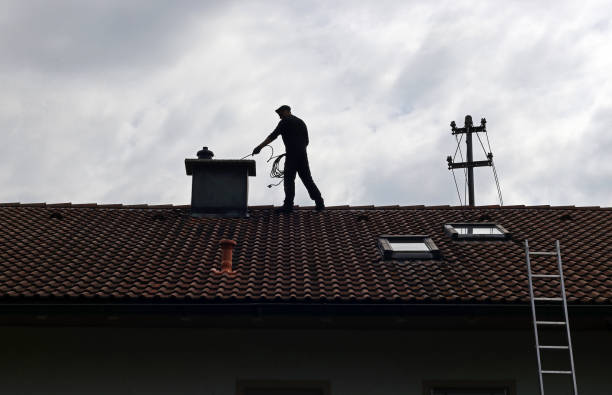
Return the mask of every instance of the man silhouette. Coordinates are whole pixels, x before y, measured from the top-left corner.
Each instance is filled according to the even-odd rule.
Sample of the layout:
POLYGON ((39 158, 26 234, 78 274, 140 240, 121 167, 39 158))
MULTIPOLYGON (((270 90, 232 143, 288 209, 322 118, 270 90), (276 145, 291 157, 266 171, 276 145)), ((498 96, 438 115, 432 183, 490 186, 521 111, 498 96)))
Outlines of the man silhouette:
POLYGON ((285 197, 284 204, 279 210, 285 212, 292 212, 295 193, 295 178, 297 173, 300 177, 309 194, 310 198, 315 201, 317 211, 321 211, 325 208, 323 199, 319 190, 313 180, 310 171, 306 148, 309 142, 306 124, 299 118, 291 114, 291 108, 287 105, 283 105, 275 110, 281 119, 272 133, 259 145, 253 151, 253 155, 258 154, 264 146, 269 144, 281 135, 285 146, 286 152, 284 171, 284 183, 285 197))

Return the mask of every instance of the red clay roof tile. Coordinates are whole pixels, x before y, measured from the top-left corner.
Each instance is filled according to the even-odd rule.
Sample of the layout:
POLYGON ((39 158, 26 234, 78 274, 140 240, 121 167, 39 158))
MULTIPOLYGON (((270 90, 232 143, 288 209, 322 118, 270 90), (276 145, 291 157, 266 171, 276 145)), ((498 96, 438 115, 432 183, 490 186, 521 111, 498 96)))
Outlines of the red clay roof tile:
MULTIPOLYGON (((324 302, 345 303, 358 302, 399 303, 447 302, 451 303, 526 302, 528 297, 523 241, 527 237, 533 249, 552 250, 555 239, 560 238, 569 300, 578 303, 612 303, 612 210, 594 207, 478 207, 474 208, 439 206, 335 207, 321 213, 303 207, 288 215, 277 214, 267 206, 251 207, 249 218, 232 219, 192 218, 188 206, 173 206, 70 204, 12 204, 0 204, 0 298, 102 298, 119 302, 135 298, 156 301, 190 300, 204 302, 236 301, 253 302, 324 302), (442 260, 384 261, 376 245, 381 234, 428 234, 442 252, 442 260), (513 234, 513 241, 453 241, 442 231, 445 223, 483 220, 500 223, 513 234), (221 252, 217 242, 225 237, 236 241, 233 264, 236 277, 212 275, 212 268, 219 268, 221 252)), ((534 271, 554 270, 554 259, 537 257, 533 262, 534 271)), ((553 281, 539 286, 537 295, 554 296, 557 284, 553 281)))

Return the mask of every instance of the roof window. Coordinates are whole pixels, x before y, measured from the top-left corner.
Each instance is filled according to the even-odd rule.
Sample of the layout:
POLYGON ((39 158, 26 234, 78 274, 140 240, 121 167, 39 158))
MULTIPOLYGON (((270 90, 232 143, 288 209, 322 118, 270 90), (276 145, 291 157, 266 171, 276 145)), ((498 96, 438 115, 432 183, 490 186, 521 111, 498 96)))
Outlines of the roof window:
POLYGON ((444 231, 454 239, 479 240, 504 240, 510 238, 511 234, 505 228, 498 224, 494 223, 489 223, 481 222, 479 223, 453 223, 444 225, 444 231))
POLYGON ((384 259, 434 259, 439 258, 440 254, 439 250, 431 238, 426 235, 381 235, 378 241, 378 245, 384 259))

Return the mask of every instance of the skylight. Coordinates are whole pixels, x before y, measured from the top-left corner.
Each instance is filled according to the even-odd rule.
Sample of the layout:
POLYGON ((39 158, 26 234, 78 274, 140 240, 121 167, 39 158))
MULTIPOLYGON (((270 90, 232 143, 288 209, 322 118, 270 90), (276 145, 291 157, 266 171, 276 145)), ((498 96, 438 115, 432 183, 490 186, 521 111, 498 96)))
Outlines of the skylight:
POLYGON ((429 249, 424 242, 400 242, 390 241, 389 243, 393 251, 400 251, 398 252, 407 251, 429 251, 429 249))
POLYGON ((499 235, 504 234, 495 226, 471 226, 466 225, 462 226, 455 226, 454 228, 458 233, 460 235, 467 235, 471 234, 478 235, 485 235, 492 234, 499 235))
POLYGON ((426 235, 381 235, 378 241, 378 245, 383 255, 384 259, 434 259, 439 257, 439 250, 431 238, 426 235))
POLYGON ((510 238, 510 232, 500 225, 495 223, 483 223, 453 223, 444 225, 444 229, 446 233, 455 239, 489 240, 501 240, 510 238))

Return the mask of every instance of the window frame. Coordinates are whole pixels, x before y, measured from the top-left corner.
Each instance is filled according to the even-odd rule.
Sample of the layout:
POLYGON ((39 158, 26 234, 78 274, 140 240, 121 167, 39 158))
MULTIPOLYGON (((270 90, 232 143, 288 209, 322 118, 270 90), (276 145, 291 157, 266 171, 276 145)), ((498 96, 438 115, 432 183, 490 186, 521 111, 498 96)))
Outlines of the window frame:
POLYGON ((439 259, 441 255, 439 249, 429 235, 380 235, 378 241, 378 246, 385 260, 397 260, 420 259, 439 259), (421 242, 425 244, 430 251, 395 251, 391 246, 391 242, 404 242, 408 243, 415 242, 421 242))
POLYGON ((331 386, 329 381, 319 380, 238 380, 236 387, 236 395, 246 395, 248 389, 285 389, 308 390, 320 390, 323 395, 331 395, 331 386))
POLYGON ((500 224, 492 222, 462 222, 460 223, 457 222, 451 223, 444 224, 444 232, 454 240, 508 240, 512 236, 510 232, 500 224), (455 228, 456 227, 472 227, 488 228, 490 227, 495 228, 502 234, 459 234, 455 228))
POLYGON ((516 384, 514 380, 497 380, 493 381, 465 380, 428 380, 423 382, 423 395, 432 395, 434 390, 489 390, 493 391, 501 389, 505 391, 507 395, 517 395, 516 390, 516 384))

